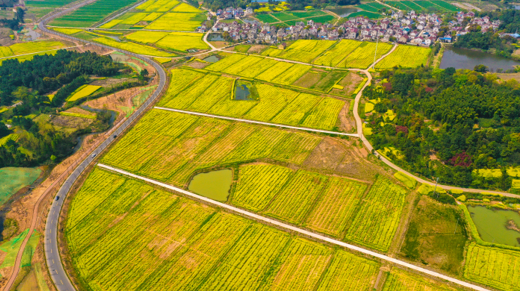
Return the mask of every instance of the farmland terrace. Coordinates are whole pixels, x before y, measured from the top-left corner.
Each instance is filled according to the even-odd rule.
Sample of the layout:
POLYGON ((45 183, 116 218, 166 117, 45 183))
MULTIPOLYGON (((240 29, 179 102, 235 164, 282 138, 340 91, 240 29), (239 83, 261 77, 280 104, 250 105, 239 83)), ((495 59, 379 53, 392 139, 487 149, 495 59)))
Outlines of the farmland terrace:
MULTIPOLYGON (((407 223, 416 216, 415 207, 419 200, 431 203, 443 211, 448 207, 429 192, 421 193, 422 186, 434 184, 403 170, 379 153, 371 154, 372 148, 364 134, 362 121, 358 112, 364 89, 373 82, 372 71, 404 64, 410 54, 416 56, 410 66, 429 64, 429 49, 396 45, 365 43, 353 40, 329 41, 298 40, 286 49, 268 48, 258 56, 206 46, 217 61, 213 63, 195 58, 167 69, 148 57, 156 52, 131 53, 132 48, 115 45, 108 39, 90 43, 130 54, 154 66, 161 80, 154 94, 120 126, 113 129, 104 142, 84 159, 62 186, 51 206, 46 222, 45 239, 46 257, 51 276, 58 290, 90 289, 143 290, 256 289, 360 290, 428 289, 451 290, 461 289, 487 290, 484 285, 506 290, 519 287, 517 264, 520 254, 517 248, 483 242, 476 232, 456 234, 469 242, 466 258, 455 260, 463 267, 444 269, 441 263, 427 266, 412 258, 401 255, 403 239, 415 239, 407 223), (220 202, 186 190, 195 175, 223 169, 233 171, 228 197, 220 202), (236 97, 236 84, 242 84, 250 94, 244 101, 236 97), (58 242, 66 245, 66 257, 60 248, 58 242), (489 268, 481 262, 493 257, 489 268), (65 219, 59 219, 63 208, 65 219)), ((86 41, 45 27, 48 21, 75 21, 64 12, 43 20, 39 27, 43 31, 78 41, 86 41)), ((30 233, 22 243, 8 288, 14 283, 30 233)), ((166 1, 147 1, 140 9, 153 13, 160 12, 166 1)), ((431 235, 443 243, 452 239, 441 232, 432 231, 431 235)), ((182 13, 197 13, 192 6, 174 6, 182 13)), ((70 8, 78 15, 92 0, 70 8)), ((454 216, 464 220, 462 210, 456 208, 454 216)), ((172 24, 165 18, 156 28, 172 24)), ((451 186, 437 185, 446 190, 461 190, 451 186)), ((483 192, 478 189, 461 189, 465 192, 483 192)), ((463 254, 466 246, 462 243, 457 250, 463 254)), ((417 246, 426 253, 429 246, 417 246)), ((86 22, 78 16, 78 26, 86 22)), ((514 193, 498 193, 517 198, 514 193)), ((455 255, 446 254, 451 263, 455 255)), ((37 205, 32 230, 39 210, 37 205)))

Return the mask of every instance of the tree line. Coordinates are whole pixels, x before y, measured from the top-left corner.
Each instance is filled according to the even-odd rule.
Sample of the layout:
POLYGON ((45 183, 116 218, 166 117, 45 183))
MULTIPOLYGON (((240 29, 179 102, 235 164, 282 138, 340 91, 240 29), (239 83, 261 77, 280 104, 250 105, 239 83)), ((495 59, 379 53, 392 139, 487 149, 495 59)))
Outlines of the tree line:
POLYGON ((20 62, 16 59, 4 61, 0 67, 0 105, 10 105, 15 103, 14 107, 1 114, 0 131, 0 139, 16 132, 17 138, 5 141, 0 147, 0 167, 13 166, 25 166, 29 167, 61 160, 70 154, 76 142, 77 135, 90 131, 101 131, 106 129, 111 115, 107 112, 98 113, 95 121, 86 129, 70 135, 56 129, 50 124, 42 120, 37 122, 26 116, 32 114, 36 115, 53 113, 62 106, 68 96, 82 85, 88 83, 90 75, 103 76, 112 76, 118 74, 119 70, 126 66, 113 62, 110 56, 103 56, 90 52, 81 53, 63 50, 59 50, 56 55, 36 55, 33 60, 20 62), (46 95, 57 90, 52 101, 46 95), (5 121, 10 120, 11 129, 7 128, 5 121))
POLYGON ((425 68, 421 67, 416 69, 395 69, 382 72, 381 76, 384 80, 381 84, 368 87, 364 92, 365 98, 380 100, 374 107, 374 113, 368 113, 366 117, 374 133, 368 137, 377 151, 391 146, 399 150, 400 157, 388 152, 392 160, 411 171, 428 178, 439 177, 441 182, 466 187, 493 188, 507 190, 511 185, 511 178, 507 176, 506 168, 520 165, 520 96, 520 90, 517 81, 502 82, 494 75, 489 73, 449 68, 445 70, 425 68), (501 179, 486 179, 474 174, 473 169, 498 169, 502 169, 503 174, 501 179), (397 115, 393 122, 387 118, 390 109, 397 115))

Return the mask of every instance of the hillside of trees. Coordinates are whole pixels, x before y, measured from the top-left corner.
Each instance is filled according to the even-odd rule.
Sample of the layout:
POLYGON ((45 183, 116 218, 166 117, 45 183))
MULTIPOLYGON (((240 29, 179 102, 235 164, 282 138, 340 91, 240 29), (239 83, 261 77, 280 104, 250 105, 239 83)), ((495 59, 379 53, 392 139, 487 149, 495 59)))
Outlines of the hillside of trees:
MULTIPOLYGON (((353 5, 361 3, 359 0, 286 0, 285 2, 289 3, 291 10, 303 10, 307 6, 312 6, 316 8, 323 8, 328 5, 336 6, 337 5, 353 5)), ((240 7, 244 9, 249 5, 254 9, 259 8, 261 5, 255 2, 252 3, 251 0, 204 0, 205 6, 209 8, 214 11, 218 9, 221 9, 229 7, 240 7)), ((276 4, 276 1, 271 1, 268 3, 276 4)))
MULTIPOLYGON (((387 155, 398 164, 411 171, 428 178, 439 177, 441 183, 470 187, 487 188, 507 190, 511 187, 511 178, 507 176, 506 168, 520 165, 520 93, 519 84, 515 80, 504 82, 497 80, 496 75, 467 70, 418 68, 411 70, 396 69, 382 72, 383 80, 380 85, 372 85, 365 90, 364 96, 372 100, 381 100, 374 106, 374 111, 366 114, 367 125, 372 128, 373 134, 368 136, 376 150, 393 147, 399 152, 388 151, 387 155), (473 169, 502 169, 502 179, 486 179, 473 173, 473 169), (391 121, 389 117, 389 109, 397 116, 391 121)), ((478 71, 486 71, 479 66, 478 71)))
POLYGON ((110 56, 103 56, 88 52, 83 53, 61 50, 54 56, 49 55, 35 56, 33 60, 20 63, 17 59, 5 60, 0 67, 0 105, 17 105, 0 114, 0 139, 16 132, 18 136, 15 140, 7 140, 0 148, 0 167, 13 166, 23 166, 30 167, 61 160, 70 154, 75 143, 77 135, 94 130, 106 130, 111 114, 107 112, 98 113, 96 119, 88 129, 69 134, 56 130, 52 125, 45 122, 36 122, 26 116, 31 114, 36 115, 54 113, 61 107, 70 93, 89 81, 89 76, 113 76, 126 66, 113 62, 110 56), (57 90, 51 103, 46 95, 57 90), (5 123, 8 119, 12 127, 8 129, 5 123))

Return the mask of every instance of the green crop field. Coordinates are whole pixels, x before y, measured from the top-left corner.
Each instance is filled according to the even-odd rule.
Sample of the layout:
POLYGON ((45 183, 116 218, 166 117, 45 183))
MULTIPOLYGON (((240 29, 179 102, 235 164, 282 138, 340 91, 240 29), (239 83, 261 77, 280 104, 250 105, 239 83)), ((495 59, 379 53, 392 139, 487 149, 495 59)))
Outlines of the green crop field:
POLYGON ((462 10, 458 7, 444 1, 440 1, 432 0, 430 2, 435 4, 451 12, 455 12, 460 11, 462 10))
POLYGON ((356 7, 365 11, 373 12, 377 13, 379 9, 372 6, 368 4, 360 4, 362 5, 357 5, 356 7))
POLYGON ((90 4, 82 7, 78 9, 67 15, 62 16, 52 21, 50 25, 58 26, 75 27, 89 27, 102 20, 111 14, 125 7, 136 3, 136 0, 120 0, 116 1, 108 0, 100 0, 90 4))
POLYGON ((380 14, 366 11, 357 11, 359 12, 355 12, 348 15, 348 18, 354 18, 360 16, 366 18, 364 17, 371 19, 377 19, 382 18, 384 17, 380 14))
POLYGON ((26 0, 28 1, 24 1, 25 5, 29 7, 46 7, 52 8, 57 7, 61 7, 73 2, 75 1, 73 0, 48 0, 44 1, 38 0, 26 0))
MULTIPOLYGON (((336 124, 339 114, 345 103, 341 100, 285 89, 262 83, 256 83, 255 87, 259 95, 259 100, 231 100, 233 78, 215 75, 208 73, 194 82, 190 80, 174 82, 174 88, 169 89, 165 97, 159 102, 158 106, 202 112, 235 117, 242 117, 248 119, 315 128, 332 130, 336 124), (189 82, 189 86, 183 85, 189 82)), ((311 67, 297 64, 290 68, 279 83, 292 83, 294 79, 299 78, 302 70, 297 67, 301 66, 306 69, 311 67), (292 69, 296 66, 298 70, 292 69)), ((247 57, 243 63, 258 63, 261 59, 257 57, 247 57)), ((228 67, 224 72, 228 71, 235 72, 236 64, 228 67)), ((175 75, 183 75, 183 71, 191 71, 187 69, 178 69, 182 72, 173 71, 175 75)), ((187 74, 202 76, 200 72, 187 74)), ((235 73, 240 73, 238 68, 235 73)), ((219 61, 213 65, 219 65, 219 61)))
POLYGON ((265 23, 275 23, 284 24, 288 26, 294 25, 298 22, 302 22, 306 24, 308 20, 312 20, 317 23, 327 23, 332 21, 337 18, 322 11, 316 10, 314 11, 304 11, 296 12, 288 11, 278 12, 266 14, 256 14, 255 17, 259 20, 265 23))
POLYGON ((265 23, 274 23, 279 22, 279 20, 275 18, 270 14, 258 14, 254 16, 256 17, 256 18, 265 23))
POLYGON ((414 68, 423 65, 427 65, 428 58, 431 52, 430 48, 419 47, 415 46, 399 45, 391 54, 386 57, 376 65, 376 69, 389 69, 398 66, 409 68, 414 68))
POLYGON ((401 1, 401 3, 409 7, 417 12, 420 12, 425 9, 423 7, 416 4, 415 1, 401 1))
POLYGON ((404 205, 405 199, 407 193, 404 189, 385 178, 380 175, 361 204, 357 214, 354 219, 347 233, 346 238, 366 246, 383 251, 387 251, 392 241, 398 226, 404 205))
POLYGON ((520 288, 520 270, 518 266, 520 263, 520 252, 507 250, 498 248, 488 247, 481 246, 475 243, 471 243, 467 251, 464 272, 464 276, 468 279, 502 290, 515 290, 520 288))
POLYGON ((65 235, 72 263, 83 285, 91 289, 145 290, 259 290, 345 290, 353 288, 366 291, 374 285, 380 264, 339 250, 287 234, 281 231, 251 221, 154 188, 144 183, 99 169, 94 169, 72 201, 65 229, 65 235))

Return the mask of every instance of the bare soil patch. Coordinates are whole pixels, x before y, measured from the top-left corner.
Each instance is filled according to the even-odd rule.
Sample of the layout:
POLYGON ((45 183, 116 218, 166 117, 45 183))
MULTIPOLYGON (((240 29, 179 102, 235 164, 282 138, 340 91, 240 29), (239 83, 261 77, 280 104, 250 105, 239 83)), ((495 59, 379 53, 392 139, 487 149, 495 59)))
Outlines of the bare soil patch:
POLYGON ((342 160, 346 154, 347 150, 344 145, 337 140, 332 138, 326 137, 322 141, 313 151, 305 161, 303 164, 303 167, 314 169, 322 171, 329 171, 336 168, 342 160))
POLYGON ((333 91, 332 92, 340 95, 344 95, 348 96, 352 94, 363 79, 362 77, 355 73, 350 72, 350 73, 339 82, 338 83, 339 85, 344 87, 343 90, 337 89, 333 89, 333 91))
POLYGON ((89 126, 94 120, 92 119, 70 116, 56 115, 58 116, 53 116, 50 121, 53 125, 58 127, 65 128, 70 128, 75 130, 82 129, 83 129, 89 126))
POLYGON ((259 53, 266 49, 269 46, 263 45, 252 45, 250 49, 249 48, 248 53, 259 53))
MULTIPOLYGON (((495 73, 497 76, 498 77, 503 80, 506 81, 513 79, 517 81, 520 81, 520 73, 495 73)), ((520 49, 515 51, 513 55, 514 55, 518 53, 519 58, 520 56, 520 49)))
POLYGON ((346 101, 345 104, 340 113, 338 122, 339 124, 339 128, 341 131, 348 132, 352 132, 356 127, 355 119, 353 117, 350 111, 350 102, 354 102, 354 100, 349 100, 351 101, 346 101))
POLYGON ((114 78, 108 78, 106 79, 98 79, 94 81, 91 83, 89 84, 92 85, 106 87, 114 86, 115 85, 130 81, 133 79, 129 78, 122 78, 118 79, 114 78))
POLYGON ((188 64, 188 66, 196 69, 201 69, 205 68, 205 67, 210 65, 210 63, 197 61, 193 61, 188 64))
POLYGON ((231 45, 233 44, 228 42, 222 41, 215 41, 210 43, 217 48, 221 48, 226 47, 231 45))
POLYGON ((293 83, 293 85, 302 87, 306 88, 310 88, 319 82, 321 78, 321 74, 314 72, 311 70, 298 79, 297 81, 293 83))

